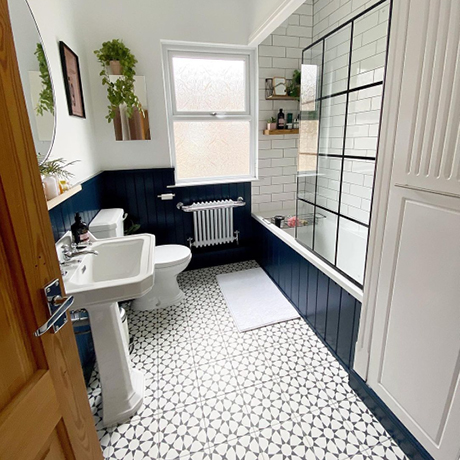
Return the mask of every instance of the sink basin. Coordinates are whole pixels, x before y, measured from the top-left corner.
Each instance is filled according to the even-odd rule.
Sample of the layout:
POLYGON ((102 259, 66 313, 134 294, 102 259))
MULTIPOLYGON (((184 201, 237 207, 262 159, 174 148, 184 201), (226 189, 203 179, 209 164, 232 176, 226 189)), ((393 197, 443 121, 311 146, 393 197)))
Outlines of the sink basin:
POLYGON ((75 308, 82 308, 103 303, 123 301, 140 297, 145 294, 152 288, 154 272, 153 255, 155 240, 155 236, 145 234, 100 240, 96 240, 90 248, 98 252, 97 256, 90 254, 82 256, 81 263, 64 278, 66 293, 75 297, 75 308))
MULTIPOLYGON (((74 308, 85 308, 88 312, 102 390, 103 414, 103 422, 106 427, 125 421, 135 414, 142 404, 144 393, 144 374, 132 366, 125 337, 122 326, 118 302, 138 298, 145 294, 153 287, 154 277, 154 258, 155 236, 147 234, 122 237, 97 240, 93 237, 90 249, 98 252, 98 255, 88 254, 77 256, 66 267, 67 272, 63 277, 66 294, 74 296, 74 308)), ((71 236, 68 232, 56 245, 58 256, 62 260, 62 245, 71 243, 71 236)))

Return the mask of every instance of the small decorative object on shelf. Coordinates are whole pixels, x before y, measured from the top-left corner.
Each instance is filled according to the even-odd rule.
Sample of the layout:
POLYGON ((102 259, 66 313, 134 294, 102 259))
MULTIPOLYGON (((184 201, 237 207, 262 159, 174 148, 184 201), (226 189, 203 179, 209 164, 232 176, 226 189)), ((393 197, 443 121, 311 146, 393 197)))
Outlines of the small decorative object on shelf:
POLYGON ((265 100, 299 100, 300 94, 300 86, 301 74, 299 70, 294 70, 292 79, 288 79, 281 77, 265 78, 265 100))
POLYGON ((100 49, 94 51, 103 68, 99 75, 102 76, 102 84, 108 87, 108 92, 107 96, 110 103, 108 107, 109 112, 106 117, 109 123, 116 118, 117 112, 117 108, 122 104, 126 104, 126 111, 128 118, 132 118, 135 108, 142 111, 142 107, 135 93, 134 86, 135 66, 137 62, 136 58, 120 39, 116 39, 103 43, 100 49), (113 75, 119 75, 122 76, 114 81, 110 79, 108 71, 109 67, 113 75))
POLYGON ((279 130, 285 129, 285 117, 283 111, 284 110, 280 108, 277 117, 277 124, 276 129, 279 130))
POLYGON ((293 123, 293 128, 294 130, 298 130, 300 126, 300 113, 296 118, 293 123))
POLYGON ((107 119, 109 123, 113 121, 116 141, 131 140, 151 140, 150 133, 145 78, 140 76, 136 76, 135 66, 138 61, 128 48, 124 44, 122 40, 115 39, 103 43, 101 49, 94 51, 103 68, 100 74, 102 78, 102 84, 107 86, 107 97, 109 102, 107 119))
POLYGON ((271 117, 271 118, 267 120, 267 130, 276 130, 277 122, 276 124, 276 119, 275 117, 271 117))
POLYGON ((290 80, 286 90, 288 96, 298 99, 300 96, 301 74, 302 73, 298 70, 294 70, 292 79, 290 80))
POLYGON ((62 158, 46 161, 39 165, 40 173, 42 177, 42 181, 46 198, 48 200, 54 199, 62 193, 70 188, 69 180, 73 177, 73 173, 67 170, 66 168, 76 163, 78 160, 67 162, 62 158))
POLYGON ((273 77, 273 95, 276 96, 287 96, 287 90, 286 79, 283 77, 273 77))

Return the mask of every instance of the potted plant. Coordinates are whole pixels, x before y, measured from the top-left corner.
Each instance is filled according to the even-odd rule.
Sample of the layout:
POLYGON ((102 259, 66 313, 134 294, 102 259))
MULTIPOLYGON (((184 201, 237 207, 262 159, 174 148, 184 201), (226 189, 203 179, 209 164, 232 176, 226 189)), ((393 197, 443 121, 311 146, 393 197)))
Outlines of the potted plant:
POLYGON ((267 130, 276 130, 276 119, 275 117, 271 117, 271 118, 267 120, 267 130))
POLYGON ((39 99, 37 105, 35 109, 37 115, 42 115, 47 111, 54 115, 54 101, 52 85, 46 58, 43 47, 41 43, 37 43, 36 49, 34 53, 37 58, 39 66, 39 74, 42 85, 42 88, 39 94, 39 99))
POLYGON ((64 191, 68 189, 70 185, 69 185, 68 181, 75 175, 66 169, 80 160, 75 160, 67 163, 63 158, 57 158, 59 159, 47 160, 40 164, 39 167, 45 194, 47 200, 54 198, 64 191))
POLYGON ((296 97, 296 98, 300 97, 301 74, 299 70, 294 70, 293 73, 292 79, 287 89, 287 94, 291 97, 296 97))
POLYGON ((102 43, 102 48, 94 51, 103 68, 99 75, 102 76, 102 84, 107 86, 107 96, 110 103, 108 107, 109 112, 106 117, 109 123, 116 118, 120 105, 126 104, 126 113, 128 118, 132 117, 133 113, 136 108, 142 112, 142 107, 138 98, 134 92, 134 86, 135 66, 138 61, 128 48, 124 44, 121 39, 116 39, 102 43), (111 80, 108 71, 109 67, 114 75, 120 75, 120 77, 114 81, 111 80))

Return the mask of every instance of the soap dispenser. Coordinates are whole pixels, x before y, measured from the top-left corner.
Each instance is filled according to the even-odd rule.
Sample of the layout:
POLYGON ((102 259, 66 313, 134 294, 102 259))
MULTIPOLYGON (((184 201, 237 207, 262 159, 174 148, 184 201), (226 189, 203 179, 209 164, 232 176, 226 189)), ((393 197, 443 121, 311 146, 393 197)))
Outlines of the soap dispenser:
POLYGON ((87 244, 89 241, 89 229, 87 223, 83 222, 81 217, 79 213, 75 213, 75 222, 72 224, 71 229, 75 244, 87 244))

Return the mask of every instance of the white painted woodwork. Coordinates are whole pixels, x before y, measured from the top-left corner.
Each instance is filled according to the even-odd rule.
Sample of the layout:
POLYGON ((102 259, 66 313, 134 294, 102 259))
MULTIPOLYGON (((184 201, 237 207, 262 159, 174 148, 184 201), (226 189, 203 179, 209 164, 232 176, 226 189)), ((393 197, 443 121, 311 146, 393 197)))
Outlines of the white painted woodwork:
POLYGON ((405 68, 402 76, 401 103, 398 113, 399 123, 395 146, 395 158, 394 179, 395 183, 421 189, 460 196, 460 38, 460 2, 456 0, 428 0, 416 1, 412 0, 410 4, 405 51, 405 68))
POLYGON ((460 455, 460 139, 460 3, 456 0, 400 0, 394 3, 388 71, 379 155, 374 206, 361 328, 358 340, 355 369, 436 460, 458 460, 460 455))
POLYGON ((441 460, 456 460, 460 449, 460 438, 457 431, 460 424, 460 328, 460 246, 457 239, 460 234, 460 199, 433 193, 395 187, 391 192, 379 283, 369 367, 368 383, 396 415, 435 458, 441 460))

